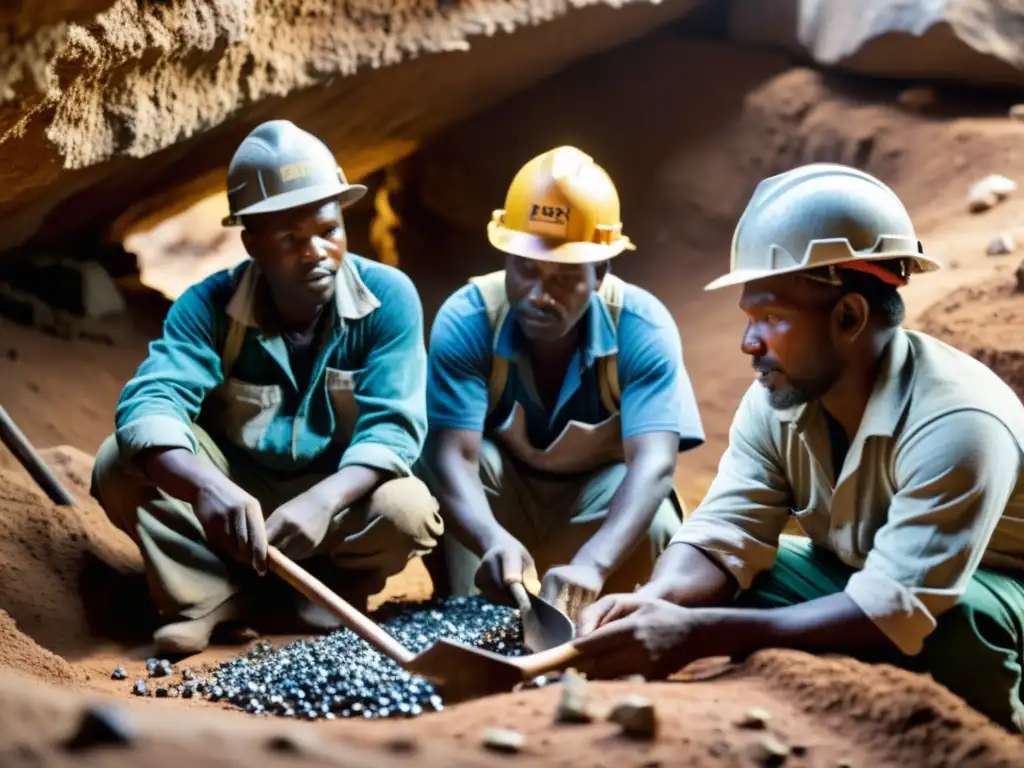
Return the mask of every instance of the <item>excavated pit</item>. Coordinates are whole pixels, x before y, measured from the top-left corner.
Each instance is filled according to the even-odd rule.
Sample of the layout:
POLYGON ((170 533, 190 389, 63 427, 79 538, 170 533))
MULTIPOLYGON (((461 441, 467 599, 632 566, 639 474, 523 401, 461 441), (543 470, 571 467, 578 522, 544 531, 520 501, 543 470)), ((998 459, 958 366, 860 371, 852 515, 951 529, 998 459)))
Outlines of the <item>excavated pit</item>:
MULTIPOLYGON (((71 510, 50 504, 6 453, 0 456, 0 666, 0 764, 102 766, 134 760, 157 765, 474 765, 495 764, 633 767, 663 765, 739 766, 772 764, 767 737, 786 746, 786 766, 1013 766, 1024 752, 1024 740, 1000 730, 928 679, 883 666, 779 651, 765 651, 738 665, 712 659, 685 670, 673 683, 590 683, 589 690, 602 713, 625 692, 653 699, 661 726, 653 742, 629 741, 601 716, 587 726, 555 723, 559 686, 492 697, 404 721, 301 724, 244 716, 203 700, 132 698, 129 683, 146 675, 147 634, 154 627, 137 552, 88 496, 91 455, 109 430, 119 389, 143 355, 154 327, 137 324, 116 344, 68 341, 0 319, 0 401, 39 446, 62 446, 43 453, 82 505, 71 510), (125 743, 71 751, 65 745, 88 711, 111 706, 132 736, 125 743), (519 755, 494 755, 481 744, 488 727, 514 728, 526 738, 519 755), (764 732, 735 725, 752 706, 769 710, 772 718, 764 732), (110 680, 111 670, 124 664, 128 681, 110 680)), ((750 381, 749 367, 737 350, 742 323, 733 293, 703 294, 700 287, 725 268, 732 226, 760 177, 812 159, 855 163, 891 182, 913 212, 926 247, 947 263, 946 273, 917 281, 907 290, 911 326, 930 328, 937 322, 976 333, 978 349, 998 346, 984 324, 956 318, 975 298, 956 294, 969 283, 992 284, 1009 319, 1024 302, 1005 288, 1014 282, 1009 261, 984 255, 992 235, 1019 227, 1024 207, 1019 195, 980 215, 966 213, 965 195, 972 181, 993 171, 1024 179, 1023 128, 1000 116, 971 116, 971 104, 946 103, 941 118, 900 109, 896 87, 834 77, 793 66, 784 56, 722 44, 695 43, 670 36, 629 46, 567 70, 534 89, 446 131, 410 159, 402 192, 393 199, 402 224, 396 232, 399 261, 421 289, 428 322, 445 296, 472 275, 493 268, 482 227, 521 160, 560 142, 574 143, 597 157, 619 184, 627 230, 640 248, 615 264, 619 273, 655 291, 678 321, 709 440, 707 446, 681 458, 676 480, 688 501, 699 499, 718 462, 735 405, 750 381), (665 72, 716 73, 680 80, 666 99, 665 72)), ((373 601, 427 599, 432 585, 417 560, 373 601)), ((244 649, 220 644, 186 662, 198 668, 226 661, 244 649)), ((353 250, 367 254, 368 212, 352 209, 353 250)))

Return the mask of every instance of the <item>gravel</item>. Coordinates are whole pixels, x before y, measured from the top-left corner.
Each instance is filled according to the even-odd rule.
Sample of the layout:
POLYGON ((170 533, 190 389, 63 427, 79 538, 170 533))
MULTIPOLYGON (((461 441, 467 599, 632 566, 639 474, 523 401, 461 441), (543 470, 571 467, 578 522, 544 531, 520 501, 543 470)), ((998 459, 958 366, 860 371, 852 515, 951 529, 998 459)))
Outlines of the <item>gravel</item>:
MULTIPOLYGON (((318 638, 296 641, 276 649, 266 642, 257 644, 249 653, 215 667, 205 676, 198 675, 179 686, 183 696, 200 695, 209 700, 227 702, 254 715, 271 715, 308 720, 344 718, 369 719, 418 716, 424 712, 444 709, 443 699, 430 682, 406 672, 350 631, 342 630, 318 638)), ((442 637, 487 649, 508 656, 523 655, 522 629, 517 610, 475 597, 461 597, 414 604, 392 604, 380 625, 414 653, 424 650, 442 637)))

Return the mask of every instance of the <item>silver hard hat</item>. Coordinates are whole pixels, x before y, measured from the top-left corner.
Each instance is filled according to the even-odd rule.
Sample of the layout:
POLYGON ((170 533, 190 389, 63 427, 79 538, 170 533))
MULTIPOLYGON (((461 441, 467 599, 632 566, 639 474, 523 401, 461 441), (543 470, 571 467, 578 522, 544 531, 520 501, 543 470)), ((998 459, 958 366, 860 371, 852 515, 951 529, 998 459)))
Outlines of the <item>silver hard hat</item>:
POLYGON ((336 197, 343 208, 355 203, 367 193, 365 185, 349 183, 331 151, 321 140, 287 120, 272 120, 259 125, 242 141, 230 163, 227 176, 227 189, 230 214, 222 220, 224 226, 240 225, 243 216, 281 211, 336 197))

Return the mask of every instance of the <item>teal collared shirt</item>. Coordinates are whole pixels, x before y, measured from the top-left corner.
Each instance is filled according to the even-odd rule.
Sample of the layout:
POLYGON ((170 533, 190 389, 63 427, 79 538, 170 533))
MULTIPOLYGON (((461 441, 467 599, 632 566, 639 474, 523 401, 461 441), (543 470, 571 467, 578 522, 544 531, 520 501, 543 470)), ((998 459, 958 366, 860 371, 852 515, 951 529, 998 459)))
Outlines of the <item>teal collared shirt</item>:
POLYGON ((705 437, 694 393, 683 363, 681 338, 669 312, 655 296, 633 284, 626 284, 618 330, 604 302, 596 292, 584 317, 580 345, 569 365, 555 408, 549 412, 537 393, 525 341, 512 312, 495 335, 491 330, 482 296, 476 287, 468 284, 449 297, 439 311, 431 329, 427 387, 428 418, 431 429, 462 429, 487 433, 505 423, 516 402, 523 408, 530 444, 544 450, 556 440, 570 420, 586 424, 600 424, 611 415, 600 400, 596 359, 617 353, 621 401, 622 439, 657 431, 678 433, 681 451, 703 444, 705 437), (510 359, 509 376, 504 392, 492 412, 488 414, 488 383, 494 354, 510 359))
POLYGON ((149 355, 125 387, 115 413, 117 441, 126 459, 148 447, 178 447, 198 451, 190 425, 198 422, 216 438, 235 443, 268 469, 289 472, 308 471, 311 466, 331 472, 353 463, 405 477, 421 452, 426 431, 424 322, 421 301, 411 280, 397 269, 347 253, 337 274, 335 300, 330 306, 307 381, 296 375, 282 336, 265 331, 257 320, 257 299, 262 278, 252 260, 213 275, 188 289, 170 308, 162 336, 151 344, 149 355), (245 338, 226 380, 221 359, 231 321, 245 325, 245 338))

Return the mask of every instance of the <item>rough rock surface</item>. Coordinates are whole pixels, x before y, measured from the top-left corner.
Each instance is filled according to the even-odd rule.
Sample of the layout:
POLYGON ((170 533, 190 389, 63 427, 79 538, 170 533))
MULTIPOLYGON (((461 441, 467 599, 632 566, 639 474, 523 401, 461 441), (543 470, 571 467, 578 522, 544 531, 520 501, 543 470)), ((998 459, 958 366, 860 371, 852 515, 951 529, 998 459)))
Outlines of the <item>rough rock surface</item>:
POLYGON ((60 243, 71 232, 102 236, 111 220, 120 219, 110 236, 118 238, 128 226, 156 210, 162 216, 222 187, 224 170, 238 141, 260 120, 288 116, 324 138, 337 152, 350 177, 358 178, 411 152, 425 136, 540 79, 577 58, 630 39, 687 12, 692 0, 643 0, 358 0, 117 0, 85 22, 42 27, 22 39, 8 29, 0 57, 0 215, 4 220, 0 251, 26 243, 60 243))
POLYGON ((867 74, 890 77, 908 77, 1018 86, 1024 82, 1024 4, 1019 0, 909 0, 898 3, 882 0, 733 0, 730 23, 731 36, 738 41, 778 45, 804 53, 820 63, 867 74))

